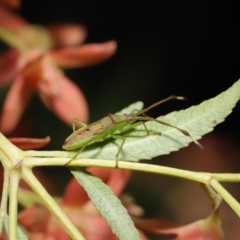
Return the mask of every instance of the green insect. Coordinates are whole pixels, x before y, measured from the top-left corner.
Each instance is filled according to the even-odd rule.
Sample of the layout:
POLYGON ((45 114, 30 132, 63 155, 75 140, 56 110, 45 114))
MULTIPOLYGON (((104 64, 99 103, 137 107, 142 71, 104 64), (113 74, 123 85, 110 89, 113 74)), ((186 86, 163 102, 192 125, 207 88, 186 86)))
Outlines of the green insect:
MULTIPOLYGON (((174 99, 183 100, 185 97, 175 96, 173 95, 156 103, 142 110, 134 110, 129 114, 117 115, 109 113, 109 115, 93 123, 89 124, 85 124, 77 120, 73 120, 73 132, 65 141, 62 148, 66 150, 79 150, 78 152, 66 165, 71 161, 75 159, 87 146, 96 142, 100 142, 110 137, 117 139, 121 139, 122 142, 116 155, 116 167, 118 167, 118 157, 124 144, 126 138, 118 134, 127 131, 136 127, 139 125, 143 124, 147 135, 160 135, 161 133, 157 132, 149 131, 146 126, 144 122, 147 121, 154 121, 167 126, 174 128, 178 130, 186 136, 191 137, 187 131, 182 129, 163 121, 153 118, 145 114, 149 110, 167 101, 174 99), (80 127, 77 131, 75 128, 77 123, 80 127)), ((201 145, 196 141, 192 139, 197 145, 201 147, 201 145)))

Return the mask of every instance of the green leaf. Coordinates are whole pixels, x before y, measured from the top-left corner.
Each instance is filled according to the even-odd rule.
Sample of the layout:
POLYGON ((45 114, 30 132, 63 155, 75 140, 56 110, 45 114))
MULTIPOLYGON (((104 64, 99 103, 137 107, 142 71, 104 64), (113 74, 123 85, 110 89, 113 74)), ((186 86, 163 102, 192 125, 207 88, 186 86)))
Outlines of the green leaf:
MULTIPOLYGON (((115 196, 110 187, 105 184, 98 178, 92 175, 84 169, 80 168, 75 168, 71 167, 70 170, 77 180, 83 187, 94 205, 105 219, 106 219, 112 230, 116 235, 119 239, 126 240, 140 239, 139 234, 134 225, 126 210, 121 203, 119 199, 115 196)), ((92 227, 97 227, 96 225, 92 227)))
POLYGON ((122 115, 128 113, 129 113, 133 110, 138 109, 136 110, 141 110, 143 107, 143 102, 139 101, 137 102, 136 102, 132 104, 118 112, 115 114, 122 115))
MULTIPOLYGON (((198 140, 205 134, 211 132, 216 125, 224 121, 224 120, 232 111, 232 110, 240 98, 240 80, 226 91, 211 99, 203 102, 197 106, 193 106, 187 109, 176 112, 176 111, 158 118, 159 119, 166 122, 188 131, 194 140, 198 140)), ((119 160, 133 161, 137 161, 141 159, 150 159, 157 156, 167 154, 173 151, 177 151, 181 148, 188 146, 192 139, 187 137, 177 130, 149 120, 146 124, 147 128, 152 131, 161 132, 161 136, 147 136, 142 124, 133 130, 120 134, 126 137, 126 140, 120 153, 119 160)), ((114 140, 110 138, 102 142, 93 144, 86 148, 77 158, 116 159, 116 155, 122 142, 121 140, 114 140)))
MULTIPOLYGON (((17 229, 17 239, 20 240, 27 240, 29 239, 24 233, 20 226, 18 226, 17 229)), ((6 230, 7 235, 8 235, 9 227, 8 228, 9 224, 9 219, 8 215, 5 215, 4 218, 4 226, 6 230)))

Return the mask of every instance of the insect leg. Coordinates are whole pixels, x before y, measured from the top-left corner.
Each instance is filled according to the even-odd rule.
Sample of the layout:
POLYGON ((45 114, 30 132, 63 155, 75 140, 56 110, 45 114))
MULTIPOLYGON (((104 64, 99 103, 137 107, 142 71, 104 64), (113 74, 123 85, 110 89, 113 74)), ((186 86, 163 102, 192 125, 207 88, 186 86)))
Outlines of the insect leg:
POLYGON ((88 125, 76 119, 75 118, 72 122, 73 131, 74 133, 76 131, 76 127, 78 124, 79 128, 84 127, 86 127, 88 125))
POLYGON ((118 157, 120 153, 120 151, 121 151, 126 139, 125 137, 118 135, 113 135, 112 137, 116 139, 118 139, 122 140, 122 142, 116 155, 116 163, 115 168, 118 168, 118 157))
MULTIPOLYGON (((160 135, 161 133, 148 130, 148 129, 144 122, 140 121, 138 122, 136 122, 127 126, 123 129, 123 132, 127 131, 136 127, 142 124, 143 124, 144 127, 147 134, 148 135, 160 135)), ((116 155, 116 163, 115 168, 118 168, 118 158, 121 151, 125 142, 126 138, 120 135, 112 135, 112 138, 118 139, 122 140, 122 142, 116 155)))
POLYGON ((143 122, 141 122, 143 125, 148 136, 149 135, 161 135, 161 133, 159 132, 153 131, 149 131, 145 123, 143 122))
MULTIPOLYGON (((160 135, 160 133, 158 132, 149 131, 146 126, 145 123, 140 121, 141 122, 138 122, 131 124, 123 129, 124 132, 133 128, 137 127, 139 125, 143 124, 144 127, 147 134, 150 135, 160 135)), ((115 168, 118 168, 118 158, 121 151, 125 142, 126 138, 120 135, 113 135, 112 138, 118 139, 122 140, 122 142, 116 155, 116 163, 115 168)))
POLYGON ((191 138, 191 139, 199 148, 203 149, 202 145, 189 134, 188 131, 187 131, 171 124, 158 119, 153 118, 148 116, 149 115, 143 114, 141 115, 143 116, 138 116, 137 119, 141 121, 141 120, 144 121, 154 121, 161 124, 171 127, 176 129, 182 133, 186 136, 190 138, 191 138))
POLYGON ((64 166, 67 166, 71 161, 75 160, 78 155, 88 146, 88 143, 86 143, 74 156, 74 157, 70 159, 67 163, 64 164, 64 166))

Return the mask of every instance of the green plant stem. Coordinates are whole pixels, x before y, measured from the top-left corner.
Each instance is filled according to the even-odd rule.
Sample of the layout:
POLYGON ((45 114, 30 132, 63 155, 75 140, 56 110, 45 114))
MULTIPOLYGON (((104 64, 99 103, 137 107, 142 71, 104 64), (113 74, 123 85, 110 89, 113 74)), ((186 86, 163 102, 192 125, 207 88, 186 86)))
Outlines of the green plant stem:
MULTIPOLYGON (((68 157, 70 156, 66 157, 59 158, 45 157, 44 158, 38 157, 30 157, 24 158, 24 166, 30 168, 42 166, 62 166, 69 162, 69 159, 70 161, 72 157, 68 157)), ((77 159, 73 161, 67 166, 75 166, 88 167, 92 166, 97 167, 111 168, 115 168, 116 164, 116 162, 112 160, 107 160, 89 159, 77 159)))
POLYGON ((17 208, 18 204, 17 199, 18 190, 20 177, 20 173, 17 171, 12 170, 10 174, 10 184, 9 209, 9 235, 8 235, 10 240, 14 240, 17 239, 17 215, 18 211, 17 208))
MULTIPOLYGON (((221 185, 212 175, 211 173, 197 172, 190 171, 161 166, 139 163, 135 163, 129 162, 121 161, 117 164, 120 169, 124 169, 159 174, 182 178, 202 183, 208 185, 212 186, 218 194, 219 193, 222 197, 222 193, 224 194, 223 197, 226 202, 231 206, 236 213, 240 216, 240 205, 221 185), (211 185, 213 182, 214 186, 211 185)), ((68 166, 89 166, 115 168, 115 161, 110 160, 84 159, 77 159, 70 162, 68 166)), ((69 161, 69 158, 28 158, 24 160, 25 166, 30 167, 36 166, 53 165, 58 165, 59 163, 64 164, 69 161)), ((220 173, 216 175, 220 178, 220 173)))
POLYGON ((216 210, 218 209, 222 201, 222 199, 221 195, 216 192, 213 188, 214 187, 204 184, 200 184, 204 191, 207 195, 211 201, 213 206, 213 209, 216 210))
MULTIPOLYGON (((56 166, 63 165, 67 163, 71 157, 75 156, 76 152, 56 151, 27 151, 27 156, 24 161, 25 166, 31 167, 44 166, 56 166)), ((76 159, 69 164, 69 166, 93 166, 98 167, 115 168, 115 160, 87 159, 76 159)), ((197 174, 202 174, 205 176, 213 177, 220 182, 240 182, 240 173, 212 173, 200 172, 197 174)), ((131 162, 119 161, 119 168, 128 169, 130 166, 129 170, 137 170, 140 163, 131 162), (133 166, 128 164, 134 164, 133 166)), ((178 170, 182 173, 192 173, 191 176, 197 173, 193 172, 184 170, 178 170)), ((140 168, 139 171, 143 171, 140 168)), ((149 166, 151 164, 146 164, 149 166)), ((145 171, 148 172, 148 170, 145 171)), ((167 168, 170 169, 172 168, 167 168)))
POLYGON ((22 177, 39 197, 43 202, 46 207, 48 207, 48 208, 55 217, 62 225, 71 237, 73 239, 84 240, 84 238, 78 230, 69 219, 63 212, 56 202, 53 199, 47 192, 45 189, 34 175, 31 170, 23 166, 22 171, 22 177))
POLYGON ((211 173, 211 176, 215 178, 217 180, 223 182, 240 182, 240 174, 238 173, 233 174, 229 173, 211 173))
POLYGON ((7 212, 7 202, 8 198, 9 184, 9 171, 5 169, 4 170, 4 175, 3 188, 1 202, 0 216, 1 218, 5 217, 5 216, 7 212))
POLYGON ((30 150, 26 150, 25 153, 26 158, 27 156, 32 157, 46 157, 57 158, 57 157, 61 158, 68 157, 68 158, 73 157, 77 154, 77 151, 71 151, 73 152, 67 151, 40 151, 30 150))
MULTIPOLYGON (((139 171, 149 172, 153 173, 166 175, 183 178, 200 182, 207 184, 212 175, 210 173, 198 172, 184 170, 173 168, 155 165, 131 162, 120 161, 117 166, 121 169, 125 169, 139 171)), ((45 166, 52 165, 50 166, 59 165, 63 165, 68 162, 72 158, 50 158, 30 157, 24 159, 24 165, 30 168, 38 166, 45 166)), ((70 162, 67 166, 75 166, 86 167, 86 166, 111 168, 115 168, 116 163, 112 160, 85 159, 77 159, 70 162)))
POLYGON ((214 190, 220 194, 223 199, 227 202, 236 213, 240 218, 240 205, 234 197, 224 188, 223 187, 216 179, 212 178, 211 178, 209 183, 214 190))
MULTIPOLYGON (((204 183, 205 184, 212 177, 219 181, 224 182, 240 182, 240 174, 220 173, 215 173, 197 172, 167 167, 148 164, 138 163, 133 162, 119 161, 118 167, 121 169, 125 169, 139 171, 149 172, 184 178, 204 183)), ((28 151, 29 157, 24 158, 24 165, 30 168, 40 166, 57 166, 66 164, 76 153, 75 152, 57 151, 50 152, 44 151, 46 152, 36 151, 28 151), (30 157, 30 153, 34 153, 32 157, 30 157), (61 156, 61 152, 64 157, 56 157, 61 156), (53 156, 50 154, 53 153, 53 156)), ((96 167, 115 168, 116 165, 115 160, 90 159, 89 159, 77 159, 70 162, 68 166, 92 167, 96 167)))

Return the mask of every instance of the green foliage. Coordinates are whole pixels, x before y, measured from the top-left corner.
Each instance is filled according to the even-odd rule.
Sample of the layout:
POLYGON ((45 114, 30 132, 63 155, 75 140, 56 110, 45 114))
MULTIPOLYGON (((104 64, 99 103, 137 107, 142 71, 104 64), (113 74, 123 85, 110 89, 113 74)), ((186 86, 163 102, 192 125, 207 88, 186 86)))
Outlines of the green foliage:
MULTIPOLYGON (((239 99, 240 95, 240 80, 226 91, 213 98, 203 102, 199 105, 191 107, 185 110, 177 111, 158 118, 159 119, 166 122, 188 131, 193 139, 197 140, 207 133, 211 132, 217 124, 221 123, 229 115, 239 99)), ((170 152, 179 150, 180 148, 188 146, 192 139, 187 137, 177 130, 173 128, 151 121, 146 122, 147 128, 151 131, 160 132, 161 136, 147 136, 144 127, 141 125, 130 131, 120 134, 126 137, 126 140, 120 153, 119 160, 134 161, 138 161, 141 159, 151 159, 154 157, 170 153, 170 152)), ((115 156, 123 140, 114 140, 110 138, 101 143, 95 143, 86 148, 77 158, 87 158, 110 159, 115 160, 115 156)), ((127 108, 119 112, 120 114, 124 113, 130 113, 132 109, 136 109, 138 105, 132 104, 127 108)))
POLYGON ((85 170, 80 168, 70 168, 72 173, 80 184, 83 186, 92 202, 111 227, 113 232, 119 237, 119 239, 125 240, 140 239, 137 231, 131 219, 126 210, 122 205, 119 199, 115 196, 110 187, 106 185, 98 178, 94 176, 85 170))
POLYGON ((138 102, 131 104, 127 107, 116 113, 116 114, 121 115, 126 114, 124 113, 129 113, 134 109, 141 110, 143 107, 143 102, 139 101, 138 102))
MULTIPOLYGON (((120 153, 120 160, 127 160, 120 163, 119 168, 131 170, 143 171, 156 174, 163 174, 195 181, 209 186, 208 193, 208 194, 215 207, 221 202, 220 196, 225 200, 238 216, 240 216, 240 205, 236 199, 220 184, 221 181, 240 182, 239 174, 230 174, 226 173, 218 174, 190 171, 173 168, 133 162, 125 162, 129 160, 136 161, 144 158, 148 159, 177 150, 189 144, 193 140, 187 137, 177 130, 152 121, 146 122, 147 128, 151 131, 156 131, 161 132, 161 136, 146 136, 146 132, 143 126, 139 126, 127 132, 121 133, 122 136, 126 137, 126 141, 120 153), (215 192, 220 195, 216 197, 215 192)), ((18 227, 16 223, 17 209, 17 189, 20 177, 26 181, 42 202, 62 225, 71 238, 76 239, 84 239, 79 231, 70 221, 56 202, 47 192, 32 172, 32 168, 37 166, 56 165, 65 165, 77 152, 59 151, 22 151, 10 142, 0 133, 0 156, 4 169, 4 188, 3 188, 0 225, 5 227, 6 232, 9 226, 9 231, 12 237, 18 236, 18 239, 27 239, 18 227), (9 208, 7 212, 7 205, 8 191, 10 195, 9 208), (9 211, 9 221, 6 216, 9 211)), ((171 113, 159 119, 188 131, 193 139, 199 139, 205 134, 213 130, 216 125, 224 121, 227 115, 231 113, 232 109, 236 104, 240 97, 240 80, 224 92, 215 97, 200 104, 181 111, 171 113)), ((90 199, 102 215, 107 221, 116 235, 121 239, 139 239, 138 233, 129 215, 117 197, 115 197, 111 189, 100 180, 80 168, 71 167, 71 171, 87 192, 90 199)), ((79 160, 75 160, 71 161, 71 166, 79 166, 110 167, 114 168, 116 163, 103 159, 115 160, 115 156, 122 142, 110 138, 100 143, 93 144, 78 156, 79 160)), ((137 102, 119 113, 130 113, 132 109, 139 109, 142 107, 141 102, 137 102)))

